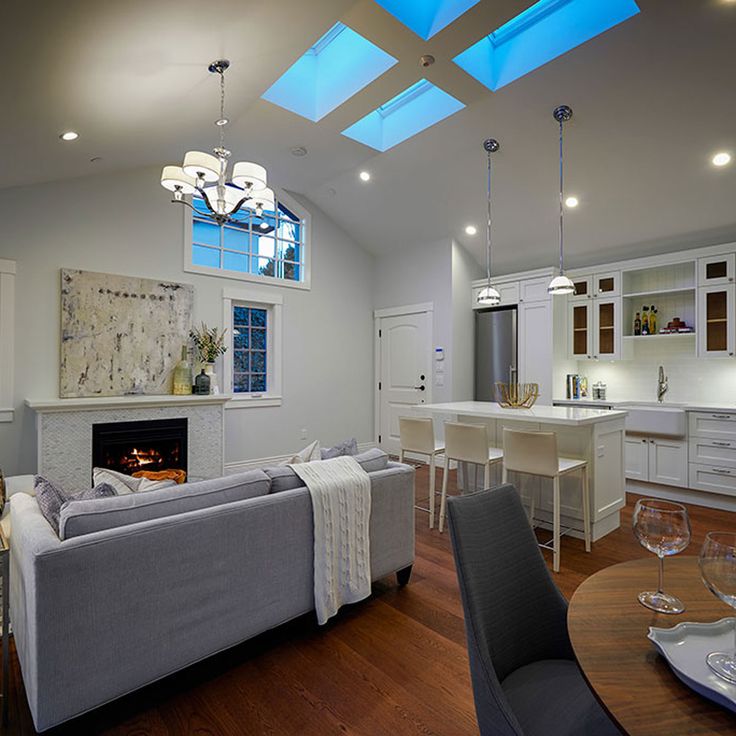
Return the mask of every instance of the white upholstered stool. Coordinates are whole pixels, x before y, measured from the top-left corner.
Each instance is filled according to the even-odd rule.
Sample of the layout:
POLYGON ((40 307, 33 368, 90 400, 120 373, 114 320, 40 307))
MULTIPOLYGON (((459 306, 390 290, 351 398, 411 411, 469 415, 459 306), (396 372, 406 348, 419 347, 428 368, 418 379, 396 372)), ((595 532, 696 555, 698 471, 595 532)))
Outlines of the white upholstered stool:
MULTIPOLYGON (((586 460, 558 457, 557 438, 555 432, 535 432, 504 429, 503 439, 504 453, 503 482, 507 482, 509 471, 549 478, 553 480, 553 534, 552 543, 554 572, 559 572, 560 554, 560 477, 579 470, 582 477, 582 496, 585 548, 587 552, 591 552, 588 465, 586 460)), ((530 520, 534 526, 535 493, 532 493, 530 520)), ((539 546, 549 549, 549 543, 539 546)))
POLYGON ((444 452, 444 445, 435 439, 433 422, 432 418, 408 417, 399 417, 400 449, 400 462, 404 462, 406 453, 422 455, 429 458, 429 508, 416 505, 415 508, 429 513, 429 529, 434 528, 435 497, 435 480, 436 456, 444 452))
POLYGON ((484 468, 484 490, 490 487, 490 469, 493 464, 500 462, 503 458, 503 452, 498 448, 490 447, 487 429, 486 425, 469 424, 454 422, 445 422, 444 426, 445 434, 445 455, 439 523, 439 531, 443 532, 446 509, 446 499, 450 460, 475 464, 484 468))

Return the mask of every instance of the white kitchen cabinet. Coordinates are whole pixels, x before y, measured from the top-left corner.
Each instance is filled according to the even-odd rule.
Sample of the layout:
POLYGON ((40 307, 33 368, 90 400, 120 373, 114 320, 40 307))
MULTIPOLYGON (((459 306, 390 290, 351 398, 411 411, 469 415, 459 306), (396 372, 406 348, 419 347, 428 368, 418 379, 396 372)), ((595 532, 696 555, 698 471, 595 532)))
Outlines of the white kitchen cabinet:
POLYGON ((575 287, 575 293, 569 296, 569 301, 581 301, 592 298, 593 294, 593 275, 583 275, 585 276, 571 277, 571 279, 575 287))
POLYGON ((715 465, 706 465, 690 464, 689 469, 689 487, 693 489, 708 491, 714 493, 736 496, 736 469, 715 465))
POLYGON ((627 435, 625 441, 625 476, 629 479, 680 487, 688 487, 688 465, 687 444, 686 440, 646 437, 627 435))
POLYGON ((519 282, 519 302, 522 303, 537 301, 546 301, 551 298, 547 290, 551 279, 546 276, 539 278, 527 279, 519 282))
POLYGON ((690 463, 706 465, 726 466, 736 468, 736 440, 727 440, 698 437, 691 437, 689 441, 689 447, 688 458, 690 463))
POLYGON ((593 314, 594 318, 593 341, 593 357, 597 359, 614 360, 620 359, 621 355, 622 330, 621 325, 621 299, 616 297, 603 299, 599 297, 594 302, 593 314))
POLYGON ((521 302, 518 307, 518 382, 539 383, 539 404, 552 405, 552 386, 553 378, 552 305, 549 297, 544 301, 521 302))
POLYGON ((734 282, 734 273, 736 262, 736 256, 732 254, 721 255, 699 258, 697 262, 698 276, 698 286, 726 285, 734 282))
POLYGON ((699 287, 698 292, 698 322, 697 331, 698 353, 699 357, 729 357, 734 355, 736 331, 734 323, 734 298, 736 294, 736 286, 731 285, 699 287))
POLYGON ((610 271, 612 272, 596 273, 593 277, 592 290, 594 298, 608 298, 621 295, 621 271, 610 271))
POLYGON ((691 439, 696 437, 717 439, 727 441, 736 441, 736 413, 715 411, 711 412, 702 412, 690 411, 688 414, 688 434, 691 439))
POLYGON ((592 325, 593 305, 592 301, 584 301, 570 301, 568 305, 568 326, 569 356, 574 359, 591 359, 593 355, 593 332, 592 325))
MULTIPOLYGON (((512 306, 518 304, 519 300, 519 281, 495 283, 492 280, 492 285, 498 290, 501 300, 499 306, 512 306)), ((486 289, 486 283, 481 286, 475 286, 472 290, 472 303, 474 309, 485 309, 488 305, 478 304, 478 295, 482 289, 486 289)))

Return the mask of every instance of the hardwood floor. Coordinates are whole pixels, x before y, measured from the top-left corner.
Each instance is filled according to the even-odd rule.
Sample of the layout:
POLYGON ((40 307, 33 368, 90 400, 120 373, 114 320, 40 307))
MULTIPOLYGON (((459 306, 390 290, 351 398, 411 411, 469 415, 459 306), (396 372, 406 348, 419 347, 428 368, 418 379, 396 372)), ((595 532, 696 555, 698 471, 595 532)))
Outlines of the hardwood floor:
MULTIPOLYGON (((189 734, 221 736, 327 736, 333 734, 361 736, 463 736, 477 733, 467 662, 462 612, 448 536, 427 528, 427 514, 417 511, 416 561, 410 585, 399 590, 393 577, 375 584, 372 599, 346 608, 325 627, 318 627, 313 616, 305 616, 46 733, 83 735, 174 736, 189 734)), ((568 598, 583 579, 598 570, 624 560, 649 556, 632 537, 631 514, 635 496, 629 496, 620 529, 594 544, 592 554, 585 554, 581 540, 566 538, 562 541, 561 569, 554 579, 568 598)), ((736 531, 736 514, 691 506, 693 540, 686 554, 697 554, 706 531, 716 528, 736 531)), ((34 734, 14 650, 11 651, 12 672, 9 734, 34 734)), ((428 471, 424 466, 417 473, 418 497, 427 496, 428 471)))

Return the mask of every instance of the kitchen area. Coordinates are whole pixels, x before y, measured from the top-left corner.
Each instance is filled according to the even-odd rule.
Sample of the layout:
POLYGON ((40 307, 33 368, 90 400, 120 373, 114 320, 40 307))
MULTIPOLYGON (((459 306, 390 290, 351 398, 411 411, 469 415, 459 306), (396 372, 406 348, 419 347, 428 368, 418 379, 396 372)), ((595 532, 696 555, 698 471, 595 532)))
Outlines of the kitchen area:
MULTIPOLYGON (((736 288, 735 284, 736 244, 732 243, 572 270, 567 273, 576 286, 574 295, 550 296, 546 290, 552 268, 496 277, 493 284, 501 295, 501 305, 490 308, 477 303, 477 294, 487 285, 484 279, 473 284, 472 302, 475 313, 475 401, 495 401, 495 382, 538 383, 540 393, 532 412, 547 407, 612 412, 625 417, 620 474, 626 491, 728 510, 736 510, 736 288)), ((600 461, 600 448, 589 447, 588 461, 600 461)), ((523 422, 526 409, 509 409, 523 422)))

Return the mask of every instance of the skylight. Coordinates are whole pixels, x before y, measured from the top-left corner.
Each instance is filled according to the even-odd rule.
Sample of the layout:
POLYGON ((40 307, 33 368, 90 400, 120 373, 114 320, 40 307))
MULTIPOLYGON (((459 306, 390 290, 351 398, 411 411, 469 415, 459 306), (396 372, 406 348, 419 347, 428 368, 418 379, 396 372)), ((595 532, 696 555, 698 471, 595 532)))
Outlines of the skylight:
POLYGON ((397 63, 396 59, 339 21, 305 53, 263 94, 262 98, 315 122, 321 119, 397 63))
POLYGON ((376 2, 419 36, 425 40, 429 39, 479 2, 481 0, 376 0, 376 2))
POLYGON ((426 80, 422 79, 346 129, 342 133, 346 136, 382 152, 387 150, 455 113, 465 107, 463 103, 426 80))
POLYGON ((490 89, 495 91, 639 13, 640 9, 634 0, 541 0, 454 58, 455 63, 490 89))

